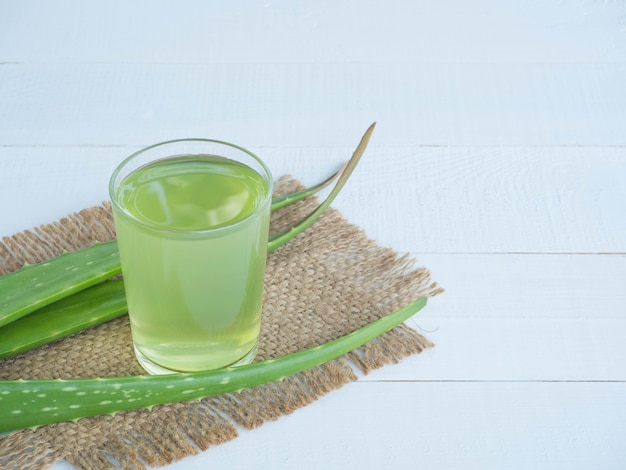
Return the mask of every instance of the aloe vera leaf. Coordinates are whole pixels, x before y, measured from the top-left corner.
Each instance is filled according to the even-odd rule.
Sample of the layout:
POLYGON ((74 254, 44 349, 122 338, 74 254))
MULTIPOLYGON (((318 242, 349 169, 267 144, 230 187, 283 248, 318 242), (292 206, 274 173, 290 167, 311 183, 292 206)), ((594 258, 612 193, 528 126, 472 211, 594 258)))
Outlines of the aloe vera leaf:
POLYGON ((404 307, 345 336, 318 346, 274 359, 242 366, 205 372, 156 376, 137 376, 104 378, 60 380, 22 380, 0 381, 0 433, 65 421, 75 421, 83 417, 117 413, 126 410, 152 407, 160 404, 197 399, 219 394, 238 391, 255 386, 283 379, 288 376, 320 365, 357 348, 408 319, 426 305, 427 299, 422 297, 404 307))
POLYGON ((87 328, 92 327, 123 315, 127 313, 127 306, 122 279, 103 282, 44 307, 1 328, 0 359, 12 356, 51 342, 87 328))
POLYGON ((52 260, 37 264, 26 265, 17 271, 0 277, 0 326, 10 323, 42 307, 117 275, 121 272, 119 257, 116 244, 109 242, 96 244, 80 251, 68 252, 52 260))
POLYGON ((342 168, 325 180, 315 185, 308 188, 283 195, 275 196, 272 198, 271 210, 274 211, 294 203, 305 199, 315 194, 331 184, 334 180, 338 178, 344 170, 346 165, 344 164, 342 168))
MULTIPOLYGON (((115 241, 96 244, 88 248, 66 253, 58 257, 38 264, 26 265, 14 272, 0 277, 0 327, 9 324, 39 309, 119 274, 121 270, 117 245, 115 241)), ((274 198, 272 204, 272 211, 288 205, 297 202, 321 190, 336 178, 337 173, 325 181, 310 188, 274 198)))
POLYGON ((296 225, 282 232, 269 236, 268 251, 271 251, 282 245, 304 231, 318 219, 325 211, 339 193, 356 167, 366 148, 375 127, 376 123, 373 123, 366 131, 350 159, 345 166, 337 182, 328 196, 308 217, 301 221, 296 225))

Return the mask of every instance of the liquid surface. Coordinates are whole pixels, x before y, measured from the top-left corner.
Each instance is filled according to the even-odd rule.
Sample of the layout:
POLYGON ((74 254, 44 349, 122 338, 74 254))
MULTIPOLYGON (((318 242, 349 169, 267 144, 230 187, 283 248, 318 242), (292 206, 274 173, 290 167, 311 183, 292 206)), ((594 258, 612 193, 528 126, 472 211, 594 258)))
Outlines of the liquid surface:
POLYGON ((119 187, 118 201, 132 217, 116 208, 114 212, 120 254, 134 342, 140 362, 150 373, 153 365, 172 371, 193 371, 219 368, 235 363, 253 351, 257 343, 260 326, 264 274, 270 211, 267 184, 261 176, 247 166, 217 157, 177 157, 144 167, 128 176, 119 187), (221 227, 217 232, 197 232, 221 227), (166 231, 160 232, 154 227, 163 227, 166 231), (186 235, 180 230, 191 230, 186 235))
POLYGON ((246 217, 257 207, 266 193, 266 184, 260 175, 247 166, 221 157, 209 156, 179 157, 160 161, 142 168, 125 178, 118 192, 120 205, 137 218, 157 227, 176 230, 205 230, 217 228, 233 223, 246 217))

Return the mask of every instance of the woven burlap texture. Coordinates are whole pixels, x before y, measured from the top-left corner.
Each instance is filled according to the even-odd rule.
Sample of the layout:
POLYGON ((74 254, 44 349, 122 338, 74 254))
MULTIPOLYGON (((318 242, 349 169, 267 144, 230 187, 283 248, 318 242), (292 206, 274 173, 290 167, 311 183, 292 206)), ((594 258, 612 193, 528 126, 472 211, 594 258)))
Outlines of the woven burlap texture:
MULTIPOLYGON (((267 420, 275 420, 356 379, 355 369, 364 373, 420 352, 432 343, 406 326, 400 326, 353 352, 316 368, 287 378, 282 382, 263 385, 237 393, 154 407, 150 410, 138 410, 56 424, 10 434, 0 439, 0 468, 45 469, 60 459, 83 469, 134 468, 163 465, 236 437, 238 428, 253 429, 267 420)), ((359 228, 349 223, 335 210, 329 209, 309 230, 267 256, 262 328, 257 360, 269 359, 321 344, 350 332, 422 296, 432 297, 442 291, 424 268, 416 268, 413 259, 377 245, 359 228)), ((126 316, 15 357, 0 361, 0 380, 135 375, 144 373, 133 355, 129 324, 126 316)), ((57 256, 64 250, 70 251, 115 238, 109 203, 102 206, 86 209, 52 224, 4 238, 0 244, 0 274, 13 271, 25 263, 36 263, 57 256)), ((311 198, 273 213, 271 231, 277 231, 300 219, 317 205, 316 198, 311 198)), ((291 177, 283 177, 276 182, 276 193, 287 193, 303 187, 291 177)))

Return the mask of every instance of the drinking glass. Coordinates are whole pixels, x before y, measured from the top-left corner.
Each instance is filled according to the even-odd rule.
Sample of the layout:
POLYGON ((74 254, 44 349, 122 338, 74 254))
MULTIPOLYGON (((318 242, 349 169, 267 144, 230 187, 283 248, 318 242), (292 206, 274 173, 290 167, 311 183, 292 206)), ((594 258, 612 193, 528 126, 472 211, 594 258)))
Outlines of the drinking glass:
POLYGON ((206 139, 180 139, 152 145, 129 156, 113 172, 109 186, 135 353, 140 364, 151 374, 160 374, 206 370, 249 363, 255 357, 259 337, 273 179, 267 166, 252 152, 230 143, 206 139))

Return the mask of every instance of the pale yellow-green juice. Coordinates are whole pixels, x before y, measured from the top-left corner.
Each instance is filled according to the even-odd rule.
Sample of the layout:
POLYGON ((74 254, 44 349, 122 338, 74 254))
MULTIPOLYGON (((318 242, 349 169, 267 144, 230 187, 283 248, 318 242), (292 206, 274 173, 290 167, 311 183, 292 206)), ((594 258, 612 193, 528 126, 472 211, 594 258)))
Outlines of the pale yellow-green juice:
POLYGON ((267 198, 268 184, 258 173, 242 163, 215 156, 174 156, 139 168, 124 178, 117 190, 117 204, 133 217, 116 210, 115 221, 134 344, 140 361, 142 356, 158 366, 171 371, 198 371, 228 366, 254 354, 259 334, 271 198, 267 198))

